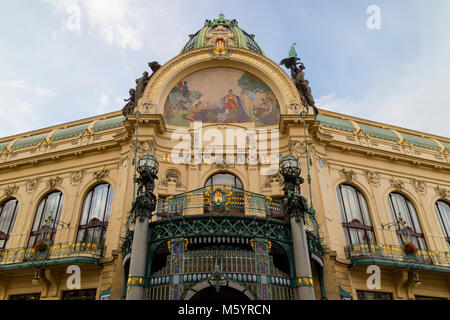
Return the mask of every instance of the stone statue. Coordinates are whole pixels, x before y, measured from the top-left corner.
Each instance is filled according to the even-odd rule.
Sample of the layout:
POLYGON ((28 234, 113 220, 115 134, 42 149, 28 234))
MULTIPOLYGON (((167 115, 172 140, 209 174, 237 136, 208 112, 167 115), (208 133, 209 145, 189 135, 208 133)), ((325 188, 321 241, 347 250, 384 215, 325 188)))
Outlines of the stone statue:
POLYGON ((305 80, 303 71, 305 67, 298 57, 295 48, 295 43, 293 43, 289 51, 289 56, 281 61, 279 65, 283 65, 291 71, 291 76, 298 91, 300 95, 302 102, 307 108, 312 107, 315 114, 318 114, 317 108, 315 106, 315 102, 313 97, 309 85, 309 81, 305 80))
POLYGON ((124 101, 129 102, 123 107, 122 112, 124 116, 128 115, 133 114, 136 106, 135 95, 135 89, 130 89, 129 92, 130 96, 128 99, 124 99, 124 101))

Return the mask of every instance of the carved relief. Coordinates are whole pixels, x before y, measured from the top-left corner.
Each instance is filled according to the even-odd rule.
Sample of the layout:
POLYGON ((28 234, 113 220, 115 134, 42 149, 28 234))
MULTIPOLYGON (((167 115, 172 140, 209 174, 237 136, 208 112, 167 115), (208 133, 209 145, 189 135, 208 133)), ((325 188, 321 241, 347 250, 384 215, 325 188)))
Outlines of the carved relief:
POLYGON ((181 176, 179 172, 173 169, 170 169, 166 171, 164 179, 162 179, 160 185, 163 186, 167 187, 169 183, 176 183, 176 187, 179 188, 185 187, 184 186, 181 181, 181 176))
POLYGON ((418 192, 425 193, 426 191, 426 186, 425 181, 421 180, 417 180, 412 178, 411 181, 415 188, 418 192))
POLYGON ((62 178, 58 176, 57 176, 53 178, 48 179, 47 186, 51 189, 52 189, 61 184, 62 182, 62 178))
POLYGON ((352 170, 347 170, 344 168, 339 171, 341 175, 345 180, 347 182, 351 182, 356 177, 356 173, 352 170))
POLYGON ((230 169, 235 167, 235 164, 233 163, 215 163, 211 166, 214 168, 222 170, 230 169))
POLYGON ((401 180, 395 179, 391 179, 390 182, 391 182, 391 186, 396 189, 399 190, 403 189, 404 184, 401 180))
POLYGON ((289 147, 291 155, 298 158, 299 157, 305 153, 305 144, 304 142, 296 141, 290 141, 289 143, 289 147))
POLYGON ((210 31, 205 35, 205 41, 207 46, 213 46, 215 43, 217 39, 223 39, 225 42, 227 46, 236 46, 236 38, 234 34, 228 29, 224 26, 222 25, 218 25, 217 27, 210 31))
MULTIPOLYGON (((138 141, 137 148, 137 149, 138 154, 142 154, 140 155, 147 154, 154 155, 155 153, 155 144, 153 140, 150 140, 146 141, 138 141)), ((133 142, 133 146, 135 146, 137 142, 133 142)))
POLYGON ((71 174, 71 183, 74 184, 80 182, 81 182, 82 179, 86 170, 87 169, 79 169, 81 170, 73 171, 71 174))
POLYGON ((272 184, 276 184, 277 183, 280 185, 284 184, 283 183, 283 178, 279 172, 277 172, 275 173, 267 176, 263 185, 262 188, 271 188, 272 186, 272 184))
POLYGON ((153 104, 146 102, 147 103, 143 103, 142 107, 146 114, 147 113, 152 113, 156 112, 156 106, 153 104))
POLYGON ((26 190, 29 191, 34 191, 37 187, 39 183, 40 178, 36 177, 36 178, 28 180, 26 183, 26 190))
POLYGON ((15 186, 10 186, 6 187, 6 189, 4 191, 5 196, 10 196, 16 193, 17 192, 19 187, 14 185, 15 186))
POLYGON ((297 103, 291 103, 291 104, 287 106, 287 114, 294 114, 298 115, 303 108, 297 103))
POLYGON ((96 171, 93 173, 93 177, 97 180, 100 180, 104 178, 109 175, 109 170, 105 169, 107 168, 102 168, 104 169, 96 171))
POLYGON ((448 194, 447 189, 445 188, 440 188, 438 185, 435 189, 437 195, 443 198, 447 198, 448 194))
POLYGON ((367 179, 369 183, 373 184, 374 185, 378 185, 379 183, 379 173, 374 171, 365 170, 364 172, 367 179))

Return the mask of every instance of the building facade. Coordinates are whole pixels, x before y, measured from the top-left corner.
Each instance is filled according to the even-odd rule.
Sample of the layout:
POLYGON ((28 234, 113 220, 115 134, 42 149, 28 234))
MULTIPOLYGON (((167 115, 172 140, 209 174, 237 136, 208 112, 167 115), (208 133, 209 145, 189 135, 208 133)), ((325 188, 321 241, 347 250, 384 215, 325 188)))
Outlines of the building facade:
POLYGON ((154 74, 137 79, 124 110, 75 121, 0 139, 0 299, 125 299, 132 288, 139 287, 142 299, 162 300, 245 299, 289 300, 294 299, 450 299, 450 139, 315 108, 301 64, 298 69, 295 48, 289 52, 291 75, 267 57, 251 35, 239 28, 237 22, 220 15, 191 36, 179 55, 162 65, 150 64, 154 74), (145 221, 148 231, 144 236, 145 255, 139 258, 144 267, 144 274, 131 274, 133 243, 138 224, 131 209, 138 191, 136 168, 144 155, 153 155, 159 162, 158 178, 153 192, 157 198, 155 211, 145 221), (301 190, 304 212, 299 216, 293 216, 286 197, 285 178, 279 171, 279 161, 289 155, 299 159, 302 181, 301 190))

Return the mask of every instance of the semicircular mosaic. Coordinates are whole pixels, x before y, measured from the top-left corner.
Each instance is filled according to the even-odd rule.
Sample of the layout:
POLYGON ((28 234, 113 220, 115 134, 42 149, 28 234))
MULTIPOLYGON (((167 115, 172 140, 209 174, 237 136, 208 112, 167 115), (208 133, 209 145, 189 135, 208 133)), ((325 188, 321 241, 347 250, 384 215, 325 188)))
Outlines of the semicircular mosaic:
POLYGON ((194 73, 181 80, 172 89, 167 97, 164 108, 164 118, 167 124, 182 126, 189 126, 191 121, 201 121, 207 123, 239 123, 254 122, 257 127, 278 124, 280 116, 280 107, 275 95, 266 83, 254 75, 242 70, 230 68, 209 68, 194 73))

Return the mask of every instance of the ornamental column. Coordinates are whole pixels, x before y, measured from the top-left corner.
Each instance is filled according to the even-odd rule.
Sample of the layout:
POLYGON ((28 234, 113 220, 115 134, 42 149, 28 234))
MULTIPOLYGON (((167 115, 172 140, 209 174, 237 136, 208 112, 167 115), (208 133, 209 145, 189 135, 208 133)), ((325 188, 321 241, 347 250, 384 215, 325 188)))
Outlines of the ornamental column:
POLYGON ((309 213, 307 202, 305 198, 300 193, 300 185, 305 181, 300 175, 301 170, 299 166, 298 159, 289 155, 280 160, 280 172, 284 178, 284 183, 283 190, 285 194, 284 205, 284 211, 289 215, 292 237, 294 258, 296 278, 295 277, 296 298, 300 300, 315 300, 313 285, 311 267, 304 223, 304 215, 309 213))
POLYGON ((149 219, 156 207, 156 197, 153 193, 159 165, 155 157, 151 155, 144 155, 139 161, 137 170, 140 176, 134 181, 138 183, 138 193, 132 205, 131 214, 135 215, 135 225, 130 262, 130 266, 127 284, 127 289, 126 300, 144 300, 145 273, 146 269, 147 245, 147 241, 149 225, 149 219))

